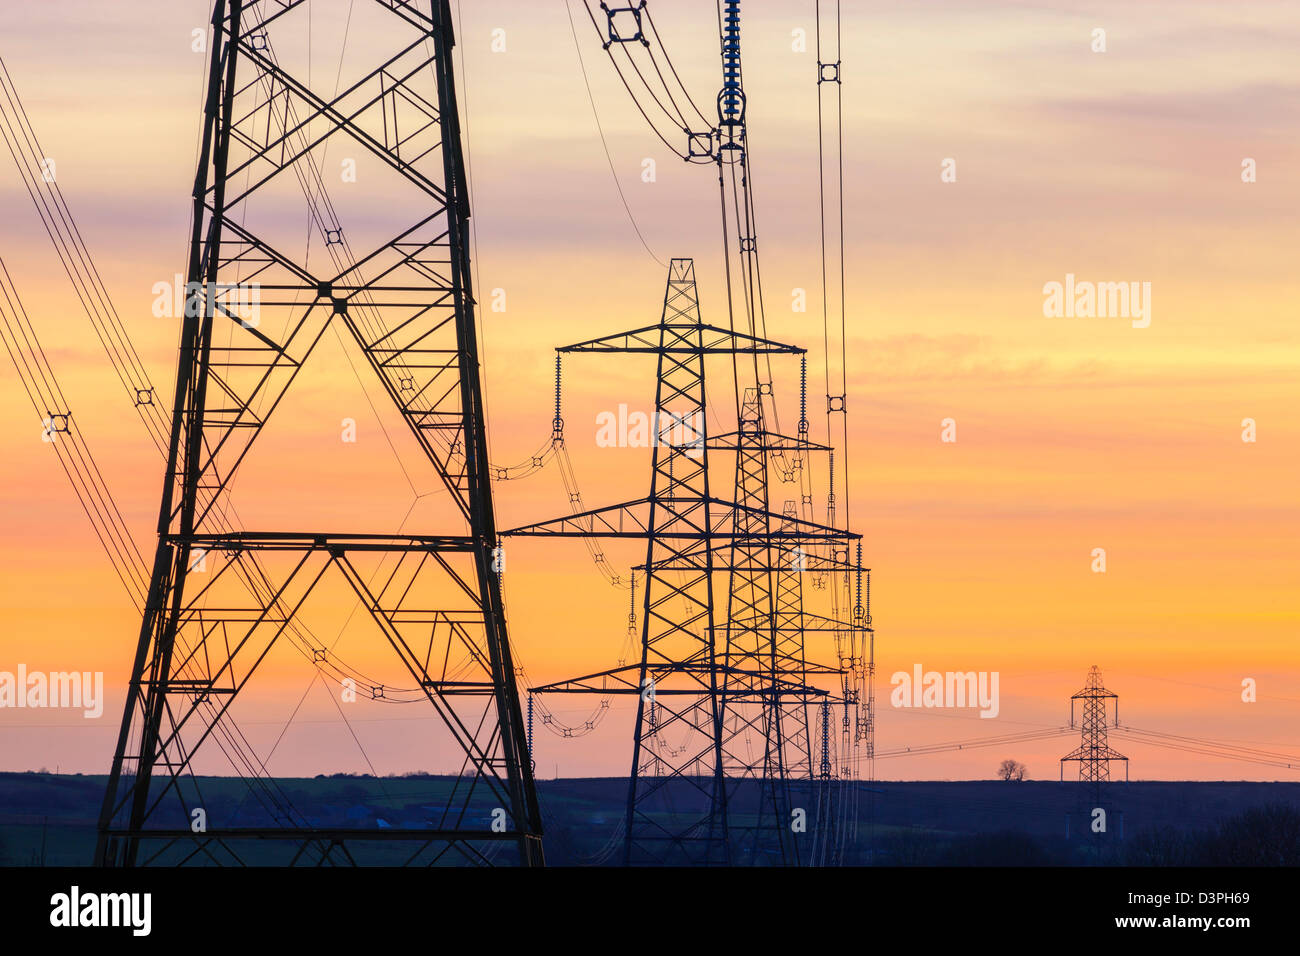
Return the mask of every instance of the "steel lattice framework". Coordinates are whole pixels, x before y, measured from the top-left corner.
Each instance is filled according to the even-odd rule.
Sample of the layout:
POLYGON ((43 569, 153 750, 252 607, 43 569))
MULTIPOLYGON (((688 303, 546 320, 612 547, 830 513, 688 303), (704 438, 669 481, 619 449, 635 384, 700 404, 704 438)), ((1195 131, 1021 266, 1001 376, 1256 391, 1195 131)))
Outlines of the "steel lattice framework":
POLYGON ((1108 725, 1106 711, 1106 699, 1116 700, 1115 726, 1118 726, 1118 695, 1104 687, 1099 669, 1095 664, 1090 670, 1085 687, 1071 697, 1071 726, 1074 726, 1074 701, 1082 701, 1082 736, 1081 745, 1061 759, 1062 775, 1065 762, 1079 762, 1079 781, 1093 783, 1097 789, 1110 779, 1110 760, 1124 760, 1127 774, 1127 757, 1108 747, 1108 725))
MULTIPOLYGON (((861 758, 872 761, 873 632, 862 593, 861 551, 852 561, 846 537, 816 556, 782 543, 781 518, 771 511, 770 474, 774 469, 783 482, 798 482, 803 492, 794 512, 811 521, 814 505, 804 466, 809 452, 832 450, 808 442, 805 365, 798 439, 768 432, 763 419, 780 424, 773 386, 770 353, 752 351, 732 361, 738 427, 725 444, 707 443, 736 453, 732 538, 718 543, 727 553, 715 552, 713 543, 676 559, 683 574, 707 550, 715 568, 725 571, 726 618, 718 610, 723 674, 719 752, 724 779, 737 783, 712 802, 714 819, 730 820, 732 795, 758 794, 757 806, 741 806, 735 815, 754 819, 745 838, 732 841, 755 862, 800 862, 797 844, 786 831, 792 779, 812 779, 806 695, 790 688, 808 688, 803 645, 810 619, 817 636, 834 638, 840 674, 841 735, 846 756, 839 776, 855 776, 861 758), (824 588, 831 576, 831 619, 823 621, 802 612, 802 581, 785 573, 789 561, 810 565, 814 587, 824 588)), ((622 81, 659 139, 686 162, 716 165, 720 190, 728 327, 760 338, 768 335, 762 292, 755 207, 750 183, 745 96, 741 58, 741 0, 724 0, 717 8, 723 84, 716 98, 716 123, 700 109, 674 69, 660 69, 667 57, 647 5, 601 6, 604 23, 586 3, 591 20, 622 81), (659 77, 670 105, 666 127, 637 91, 664 106, 651 77, 659 77), (681 88, 681 105, 669 86, 668 76, 681 88), (681 149, 672 145, 679 135, 686 137, 681 149)), ((839 62, 823 63, 818 18, 819 150, 822 82, 838 81, 839 62)), ((846 383, 840 395, 832 395, 829 363, 827 381, 827 434, 833 414, 846 412, 846 383)), ((831 453, 825 524, 837 527, 834 457, 831 453)), ((826 216, 823 208, 823 296, 826 300, 826 216)), ((825 809, 831 788, 823 788, 818 813, 825 809)))
POLYGON ((287 848, 282 862, 358 862, 379 841, 400 843, 407 863, 481 862, 504 854, 510 863, 541 864, 541 829, 494 556, 498 544, 489 479, 468 251, 468 203, 451 56, 453 41, 449 0, 376 0, 375 26, 390 52, 353 81, 327 95, 279 63, 269 41, 283 52, 303 25, 303 0, 216 0, 187 275, 190 291, 183 321, 170 446, 151 583, 99 828, 98 861, 106 866, 189 860, 237 864, 245 838, 287 848), (414 682, 440 720, 429 745, 435 756, 461 766, 425 828, 343 829, 314 826, 288 809, 264 826, 191 829, 189 815, 200 799, 188 779, 198 749, 229 734, 229 709, 277 642, 322 595, 343 593, 367 611, 369 638, 394 650, 400 674, 414 682), (354 343, 406 424, 445 493, 437 527, 418 534, 333 534, 315 529, 230 531, 226 503, 237 471, 327 329, 354 343), (325 246, 349 249, 323 270, 292 251, 281 223, 285 198, 312 174, 324 145, 337 140, 366 156, 402 196, 404 204, 375 209, 380 226, 344 237, 338 228, 325 229, 325 246), (250 322, 242 301, 254 285, 260 298, 260 320, 250 322))
POLYGON ((757 818, 748 851, 756 861, 800 863, 799 847, 790 829, 792 778, 811 780, 806 692, 783 692, 782 683, 799 688, 811 687, 804 647, 802 576, 807 564, 802 547, 773 547, 773 531, 788 536, 799 519, 791 501, 779 516, 769 512, 769 458, 775 449, 809 444, 769 433, 764 427, 763 405, 758 388, 747 388, 744 395, 735 442, 737 500, 747 507, 738 513, 732 542, 722 701, 724 778, 758 781, 757 818), (756 753, 748 746, 755 737, 762 742, 756 753))
POLYGON ((773 577, 790 568, 790 554, 818 554, 822 566, 836 565, 824 552, 845 552, 856 534, 766 510, 766 480, 744 480, 750 493, 734 501, 716 496, 710 488, 709 451, 736 450, 739 474, 759 472, 772 439, 755 416, 743 417, 737 432, 715 437, 708 435, 705 363, 706 356, 803 354, 797 347, 705 324, 701 317, 692 260, 673 259, 670 268, 660 323, 563 347, 561 353, 641 353, 657 355, 655 414, 652 427, 651 485, 648 497, 509 530, 506 535, 645 539, 641 662, 530 689, 537 693, 636 694, 637 704, 624 850, 624 863, 718 864, 732 862, 737 842, 728 803, 738 779, 755 780, 764 792, 756 842, 759 854, 788 862, 798 861, 787 837, 785 782, 791 764, 810 777, 805 702, 827 694, 806 681, 808 674, 840 675, 838 667, 814 668, 803 660, 801 628, 785 627, 778 661, 777 618, 803 612, 797 588, 773 586, 773 577), (739 752, 751 729, 762 741, 756 759, 739 752), (784 711, 792 709, 789 731, 781 732, 784 711), (801 755, 788 758, 786 733, 801 755))

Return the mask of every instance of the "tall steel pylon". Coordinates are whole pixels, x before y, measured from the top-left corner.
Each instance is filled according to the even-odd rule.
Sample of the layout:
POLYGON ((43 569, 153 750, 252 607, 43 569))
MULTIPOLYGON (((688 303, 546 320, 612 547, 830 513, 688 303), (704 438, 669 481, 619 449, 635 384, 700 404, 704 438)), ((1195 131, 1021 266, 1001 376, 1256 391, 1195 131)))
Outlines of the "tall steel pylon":
POLYGON ((1127 776, 1128 758, 1109 747, 1106 703, 1108 699, 1116 700, 1115 725, 1118 726, 1118 695, 1104 687, 1099 669, 1095 664, 1090 670, 1084 688, 1071 697, 1071 726, 1074 726, 1074 701, 1082 701, 1082 738, 1080 746, 1060 759, 1062 778, 1065 762, 1079 762, 1079 781, 1092 784, 1094 794, 1100 796, 1101 785, 1110 780, 1110 760, 1124 761, 1127 776))
MULTIPOLYGON (((780 546, 777 530, 788 528, 798 513, 791 501, 779 517, 772 514, 771 475, 774 465, 784 469, 791 481, 813 451, 830 452, 830 447, 810 442, 804 392, 797 439, 769 430, 768 421, 778 421, 769 360, 764 368, 757 353, 737 364, 736 375, 745 377, 738 407, 738 428, 728 449, 736 452, 735 497, 748 508, 738 512, 731 556, 725 661, 730 669, 722 694, 724 776, 737 796, 748 786, 757 790, 756 822, 737 848, 754 863, 802 863, 799 844, 791 830, 795 780, 803 780, 810 791, 813 774, 807 708, 810 671, 804 649, 806 621, 802 596, 803 573, 809 561, 801 548, 780 546)), ((737 327, 736 302, 744 305, 740 319, 753 335, 765 330, 755 218, 750 187, 745 93, 743 87, 739 0, 728 0, 719 8, 722 85, 718 95, 713 154, 721 191, 731 328, 737 327), (728 232, 728 208, 734 213, 734 237, 728 232), (733 251, 737 268, 731 269, 733 251)), ((847 566, 847 546, 836 563, 832 546, 831 562, 847 566)))
POLYGON ((801 580, 809 562, 802 547, 784 545, 799 520, 793 500, 778 515, 769 510, 769 467, 774 453, 828 450, 803 438, 791 438, 768 431, 764 426, 763 405, 759 388, 745 389, 737 431, 710 443, 711 447, 736 452, 736 501, 746 507, 736 510, 734 536, 730 545, 729 592, 725 634, 725 678, 721 695, 724 775, 734 793, 746 785, 757 788, 757 818, 748 838, 740 840, 740 851, 758 863, 800 864, 802 854, 790 828, 793 807, 791 781, 813 779, 807 714, 809 679, 813 672, 828 673, 808 664, 804 645, 805 621, 801 580))
MULTIPOLYGON (((375 0, 366 22, 392 40, 388 53, 340 91, 323 92, 270 53, 273 34, 284 51, 306 27, 304 0, 216 0, 201 148, 194 190, 185 306, 168 457, 152 577, 99 827, 97 861, 103 865, 188 862, 240 863, 249 838, 285 850, 276 863, 482 862, 505 855, 507 863, 541 864, 541 826, 494 558, 498 547, 490 485, 468 250, 468 203, 451 56, 453 41, 449 0, 375 0), (191 777, 196 752, 231 739, 230 708, 285 631, 336 610, 339 593, 366 611, 365 637, 395 652, 394 666, 441 719, 419 757, 458 767, 424 827, 346 828, 317 826, 282 804, 257 826, 191 825, 203 799, 191 777), (281 530, 228 531, 228 495, 239 467, 327 329, 355 345, 405 422, 443 491, 439 512, 419 534, 345 533, 293 527, 292 491, 286 499, 281 530), (325 144, 336 140, 369 158, 398 208, 377 202, 369 223, 349 235, 326 228, 331 266, 291 252, 280 206, 314 175, 325 144), (248 298, 257 299, 257 321, 247 315, 248 298)), ((304 472, 290 482, 329 481, 304 472)))
MULTIPOLYGON (((670 90, 667 97, 678 113, 669 117, 687 139, 683 149, 673 149, 683 161, 714 164, 718 175, 729 329, 767 337, 754 198, 750 183, 745 95, 741 54, 741 0, 723 0, 717 7, 722 80, 716 101, 716 123, 697 106, 683 86, 683 109, 670 90), (694 130, 696 118, 708 126, 708 132, 694 130)), ((775 788, 763 784, 757 824, 758 844, 780 848, 775 856, 785 862, 799 861, 788 852, 797 845, 770 828, 784 828, 786 782, 806 775, 806 734, 787 737, 783 724, 797 725, 800 706, 769 689, 760 693, 756 679, 738 677, 722 689, 726 777, 780 781, 775 788)), ((754 663, 761 659, 767 674, 791 665, 798 656, 789 649, 803 642, 810 616, 793 625, 777 623, 773 603, 778 586, 770 533, 775 523, 742 512, 732 559, 723 659, 754 663)), ((755 354, 733 363, 741 438, 736 444, 735 497, 767 513, 771 507, 769 472, 775 467, 782 480, 801 484, 800 515, 810 521, 814 513, 811 489, 800 466, 809 450, 805 399, 798 440, 767 434, 762 422, 780 423, 769 357, 755 354)), ((847 548, 833 548, 819 571, 844 572, 831 590, 831 620, 814 624, 815 630, 835 639, 842 672, 842 776, 856 776, 865 755, 869 775, 872 767, 872 631, 860 601, 850 612, 843 599, 863 577, 847 548)), ((654 101, 662 102, 646 77, 677 77, 677 70, 661 70, 658 52, 666 58, 646 8, 602 4, 605 26, 591 16, 607 52, 619 48, 630 63, 643 47, 648 66, 633 65, 654 101)), ((819 15, 818 48, 819 159, 821 155, 821 90, 823 83, 839 83, 839 60, 823 63, 819 15)), ((827 334, 827 429, 834 414, 846 414, 847 380, 841 373, 841 394, 831 394, 830 341, 827 334)), ((837 526, 834 459, 832 454, 825 524, 837 526)), ((647 121, 651 117, 616 55, 610 58, 647 121)), ((823 207, 823 301, 827 302, 826 213, 823 207)), ((651 119, 650 125, 670 149, 675 134, 651 119)), ((752 846, 740 852, 772 859, 772 851, 752 846)), ((797 664, 789 672, 791 683, 801 683, 797 664)), ((813 576, 814 586, 825 587, 825 573, 813 576)), ((846 530, 850 526, 845 506, 842 521, 846 530)), ((823 331, 830 328, 824 304, 823 331)), ((758 673, 755 667, 743 666, 737 670, 758 673)), ((736 786, 737 794, 757 788, 736 786)))
MULTIPOLYGON (((806 555, 799 548, 782 548, 776 574, 776 605, 772 648, 773 668, 774 672, 793 674, 800 683, 807 683, 811 670, 805 640, 805 614, 803 592, 803 577, 808 563, 806 555)), ((792 699, 777 698, 773 705, 782 724, 781 738, 788 743, 783 765, 786 773, 791 779, 814 779, 813 748, 809 707, 811 702, 806 696, 800 695, 792 699)), ((784 501, 779 531, 784 535, 790 534, 798 517, 796 502, 792 499, 784 501)))
MULTIPOLYGON (((797 347, 705 324, 701 316, 692 260, 673 259, 659 323, 563 347, 558 353, 643 353, 657 356, 656 396, 651 436, 651 483, 648 497, 509 530, 506 535, 562 537, 631 538, 646 540, 639 662, 531 689, 535 693, 629 694, 637 697, 623 855, 625 863, 712 864, 734 862, 728 771, 770 784, 763 772, 785 766, 773 741, 774 702, 826 694, 803 681, 805 673, 839 674, 838 669, 808 667, 796 672, 773 666, 773 613, 769 584, 755 585, 767 598, 745 598, 754 611, 723 615, 738 606, 722 600, 723 581, 735 590, 739 575, 767 579, 779 571, 783 553, 796 549, 812 555, 838 544, 844 552, 857 535, 767 510, 756 503, 716 496, 710 486, 709 452, 737 449, 750 438, 745 421, 737 432, 713 437, 708 430, 705 359, 710 356, 802 354, 797 347), (761 732, 759 760, 739 760, 734 750, 747 719, 761 732), (765 634, 748 654, 732 653, 731 630, 765 634)), ((806 749, 807 732, 794 734, 806 749)))

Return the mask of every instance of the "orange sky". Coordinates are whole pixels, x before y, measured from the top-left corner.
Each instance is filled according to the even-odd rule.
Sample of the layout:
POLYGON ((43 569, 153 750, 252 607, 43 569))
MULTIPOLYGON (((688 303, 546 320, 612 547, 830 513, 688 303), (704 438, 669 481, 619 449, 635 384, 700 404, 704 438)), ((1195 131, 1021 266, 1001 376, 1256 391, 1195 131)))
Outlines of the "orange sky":
MULTIPOLYGON (((898 2, 846 3, 844 46, 852 511, 873 575, 880 750, 1061 724, 1090 664, 1098 664, 1135 727, 1300 750, 1300 652, 1297 648, 1300 337, 1295 324, 1294 235, 1300 204, 1296 51, 1300 13, 1275 3, 971 4, 898 2), (920 663, 927 669, 999 671, 1001 715, 890 709, 888 675, 920 663), (1153 320, 1140 330, 1123 318, 1044 318, 1042 286, 1070 272, 1080 279, 1150 282, 1153 320), (1244 677, 1258 680, 1258 702, 1239 700, 1244 677), (1242 158, 1256 159, 1259 182, 1241 182, 1242 158), (1107 549, 1107 573, 1091 573, 1092 549, 1107 549), (956 419, 958 442, 940 442, 942 419, 956 419), (1257 421, 1258 441, 1241 442, 1241 419, 1257 421), (1093 28, 1107 30, 1107 52, 1090 51, 1093 28), (955 158, 957 182, 940 182, 940 163, 955 158)), ((492 457, 511 463, 529 455, 549 434, 553 346, 657 320, 665 274, 632 233, 605 162, 562 5, 498 0, 465 6, 462 37, 480 293, 505 288, 508 311, 483 315, 492 457), (506 30, 507 52, 490 52, 492 29, 506 30)), ((190 31, 208 19, 205 2, 53 2, 0 7, 0 47, 84 236, 155 381, 171 390, 176 327, 151 315, 152 286, 183 268, 203 57, 190 51, 190 31)), ((0 769, 106 770, 138 624, 9 370, 0 380, 0 534, 0 670, 104 670, 110 698, 99 722, 58 711, 0 711, 0 769)), ((812 3, 746 0, 743 34, 754 180, 771 335, 808 346, 815 383, 821 366, 814 55, 791 51, 791 31, 812 28, 812 3), (809 313, 790 312, 793 288, 808 289, 809 313)), ((293 513, 296 526, 394 528, 413 496, 336 339, 329 335, 240 475, 236 500, 249 527, 293 513), (337 422, 357 418, 359 443, 340 445, 337 422)), ((0 249, 88 439, 145 554, 150 554, 162 467, 110 370, 6 155, 0 167, 0 249)), ((641 231, 658 258, 695 257, 706 322, 725 319, 714 175, 676 161, 642 125, 589 30, 578 33, 615 168, 641 231), (657 181, 641 182, 642 159, 657 160, 657 181)), ((626 593, 606 586, 577 542, 514 541, 505 584, 513 641, 534 682, 612 666, 625 637, 626 593)), ((651 369, 643 360, 578 356, 566 362, 566 416, 571 452, 590 506, 645 494, 646 451, 595 447, 595 414, 652 403, 651 369)), ((712 102, 719 74, 711 9, 679 0, 652 0, 656 20, 688 87, 712 102)), ((367 769, 354 743, 335 748, 334 708, 318 687, 269 763, 277 773, 367 769)), ((878 762, 881 778, 986 778, 1004 755, 1026 761, 1034 778, 1055 778, 1067 741, 878 762)), ((538 774, 627 773, 630 717, 621 704, 592 737, 564 742, 538 730, 538 774)), ((272 662, 242 725, 265 754, 313 677, 289 656, 272 662)), ((1293 779, 1295 773, 1124 744, 1135 778, 1293 779)), ((355 728, 380 772, 413 770, 406 746, 422 725, 406 708, 358 704, 355 728)), ((560 478, 552 471, 495 487, 501 528, 554 515, 566 507, 560 478)), ((340 59, 335 20, 349 2, 321 2, 311 64, 331 81, 340 59)), ((361 32, 350 39, 349 69, 384 40, 361 32)), ((776 368, 791 422, 797 364, 776 368)), ((419 491, 433 487, 401 440, 397 448, 419 491)), ((366 166, 341 202, 365 206, 366 166)), ((608 549, 625 568, 638 548, 608 549)))

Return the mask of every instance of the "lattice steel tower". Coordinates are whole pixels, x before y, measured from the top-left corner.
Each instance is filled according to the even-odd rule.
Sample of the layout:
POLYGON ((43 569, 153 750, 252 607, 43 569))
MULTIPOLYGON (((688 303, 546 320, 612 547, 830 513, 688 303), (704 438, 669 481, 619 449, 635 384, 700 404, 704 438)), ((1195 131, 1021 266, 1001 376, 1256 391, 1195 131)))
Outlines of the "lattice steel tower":
MULTIPOLYGON (((703 323, 691 259, 672 259, 659 323, 563 347, 558 353, 642 353, 658 357, 649 496, 505 531, 518 536, 643 539, 646 544, 639 662, 534 688, 532 692, 637 696, 623 859, 625 863, 714 864, 733 862, 737 827, 728 806, 742 778, 759 792, 759 834, 750 845, 772 861, 798 862, 788 829, 787 767, 811 779, 805 702, 827 696, 805 680, 810 675, 839 676, 838 667, 817 667, 804 660, 796 597, 787 580, 775 592, 768 581, 791 569, 789 552, 807 554, 808 567, 846 570, 824 553, 837 548, 844 553, 859 535, 767 510, 759 500, 736 500, 716 494, 710 483, 710 453, 741 450, 773 439, 744 417, 737 432, 714 436, 708 431, 705 363, 708 356, 801 355, 801 348, 703 323), (750 729, 761 745, 753 755, 743 750, 750 729), (772 639, 774 629, 785 638, 778 647, 772 639)), ((788 440, 791 451, 811 444, 788 440)))
POLYGON ((1127 757, 1110 748, 1108 744, 1108 727, 1106 711, 1106 699, 1116 700, 1115 726, 1118 726, 1118 695, 1104 687, 1099 669, 1095 664, 1089 672, 1085 687, 1071 697, 1071 726, 1074 727, 1074 701, 1083 701, 1082 726, 1082 741, 1079 747, 1061 759, 1061 776, 1066 762, 1076 761, 1080 764, 1079 781, 1093 783, 1099 792, 1101 784, 1110 780, 1110 760, 1124 760, 1127 774, 1127 757))
MULTIPOLYGON (((190 296, 183 320, 170 445, 151 583, 99 828, 98 862, 109 866, 190 860, 237 864, 248 837, 285 849, 281 863, 364 862, 377 845, 399 846, 404 862, 542 862, 539 816, 494 556, 498 544, 490 486, 468 251, 468 202, 453 75, 449 0, 372 0, 349 25, 366 32, 368 66, 329 89, 308 71, 287 70, 273 50, 300 54, 309 25, 304 0, 216 0, 187 273, 190 296), (332 660, 324 641, 312 639, 302 616, 336 611, 339 594, 357 605, 368 639, 395 652, 392 665, 440 720, 420 739, 421 757, 458 767, 424 827, 336 828, 317 826, 285 807, 259 827, 215 825, 193 833, 189 812, 203 805, 191 775, 196 751, 231 739, 230 706, 277 642, 308 641, 318 663, 332 660), (280 530, 232 530, 228 505, 231 480, 327 329, 358 350, 404 421, 443 493, 419 534, 341 533, 295 525, 292 499, 281 512, 280 530), (372 164, 364 214, 348 232, 322 207, 319 162, 331 142, 341 142, 372 164), (301 245, 299 220, 284 213, 300 205, 307 191, 319 240, 316 259, 289 250, 301 245), (250 323, 240 303, 256 283, 261 317, 250 323)), ((285 483, 331 481, 329 474, 288 474, 285 483)))

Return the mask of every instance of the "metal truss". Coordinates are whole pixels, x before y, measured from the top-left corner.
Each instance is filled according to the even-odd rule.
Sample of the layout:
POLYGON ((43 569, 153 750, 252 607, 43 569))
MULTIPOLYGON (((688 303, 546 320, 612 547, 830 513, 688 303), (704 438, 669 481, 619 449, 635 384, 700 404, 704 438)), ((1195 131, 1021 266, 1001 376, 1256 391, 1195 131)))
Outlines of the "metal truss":
POLYGON ((1110 780, 1110 760, 1124 761, 1127 775, 1128 758, 1108 746, 1108 723, 1106 713, 1106 699, 1116 700, 1115 722, 1118 726, 1118 695, 1104 687, 1099 667, 1092 666, 1084 688, 1071 697, 1071 726, 1074 726, 1074 701, 1082 701, 1082 734, 1081 745, 1061 759, 1062 776, 1065 762, 1079 762, 1079 781, 1093 784, 1094 793, 1100 794, 1101 785, 1110 780))
POLYGON ((510 536, 630 538, 646 540, 640 662, 533 688, 534 693, 636 694, 638 698, 626 819, 624 863, 717 864, 736 862, 798 862, 789 834, 787 778, 791 772, 811 778, 806 701, 828 696, 808 681, 811 674, 840 675, 839 668, 811 666, 804 658, 798 620, 803 615, 801 586, 781 571, 800 572, 789 560, 795 553, 845 555, 856 534, 767 510, 766 457, 775 446, 803 451, 822 447, 772 434, 743 414, 738 431, 711 438, 706 425, 705 356, 803 354, 801 348, 704 324, 700 315, 692 260, 675 258, 670 265, 661 323, 562 347, 557 352, 648 353, 658 357, 650 494, 644 498, 504 531, 510 536), (740 494, 735 501, 719 497, 710 490, 709 451, 737 450, 740 494), (742 784, 762 789, 757 824, 737 825, 733 799, 742 784), (672 436, 683 422, 699 424, 695 434, 672 436), (760 739, 758 759, 746 752, 755 737, 760 739))
MULTIPOLYGON (((736 534, 731 543, 730 579, 722 715, 724 775, 734 793, 737 780, 757 780, 758 803, 756 824, 740 847, 741 854, 749 854, 754 861, 799 864, 798 845, 790 828, 791 806, 786 763, 787 733, 791 734, 792 761, 808 769, 806 723, 800 734, 798 713, 806 704, 806 697, 795 696, 795 713, 784 719, 789 705, 779 690, 779 679, 789 674, 792 681, 806 685, 802 632, 784 635, 798 647, 794 656, 778 660, 776 582, 773 559, 795 562, 795 575, 801 572, 798 549, 773 553, 772 532, 780 525, 791 525, 798 520, 793 514, 773 515, 768 509, 768 452, 761 399, 757 388, 745 389, 736 436, 736 486, 738 502, 746 506, 736 512, 736 534)), ((801 589, 797 582, 782 597, 802 611, 801 589)))
MULTIPOLYGON (((494 558, 498 542, 490 488, 468 249, 468 203, 451 56, 453 41, 449 1, 374 0, 392 51, 340 90, 325 94, 279 64, 270 42, 289 49, 306 22, 302 0, 217 0, 186 278, 191 294, 183 320, 172 427, 152 579, 100 822, 97 861, 102 865, 198 862, 239 864, 252 840, 282 863, 542 863, 540 820, 494 558), (285 806, 257 825, 191 828, 191 813, 204 805, 191 778, 196 752, 234 739, 229 710, 278 641, 308 613, 334 611, 341 593, 366 610, 368 638, 388 647, 439 720, 420 757, 459 767, 423 827, 373 829, 320 827, 285 806), (356 344, 445 490, 438 528, 423 534, 344 534, 292 528, 292 502, 282 512, 289 530, 232 531, 224 511, 236 473, 327 329, 356 344), (283 227, 285 196, 312 178, 324 147, 337 140, 366 155, 406 201, 400 216, 345 237, 336 223, 324 231, 330 264, 323 270, 289 248, 292 231, 283 227), (260 318, 249 319, 248 295, 256 295, 260 318)), ((288 475, 286 484, 329 476, 288 475)))

